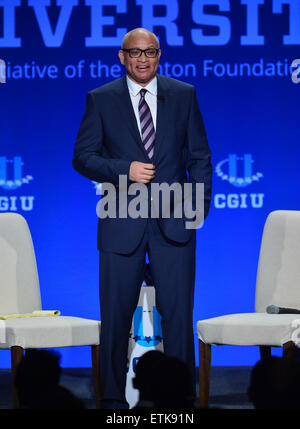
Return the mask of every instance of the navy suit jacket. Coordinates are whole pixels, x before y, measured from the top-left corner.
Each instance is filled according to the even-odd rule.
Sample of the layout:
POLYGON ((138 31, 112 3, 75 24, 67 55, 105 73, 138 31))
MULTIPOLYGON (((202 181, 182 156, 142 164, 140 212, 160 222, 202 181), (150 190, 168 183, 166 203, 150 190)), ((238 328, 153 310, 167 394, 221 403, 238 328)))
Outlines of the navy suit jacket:
MULTIPOLYGON (((125 75, 121 78, 90 91, 87 95, 86 107, 77 137, 74 150, 73 165, 76 171, 91 180, 99 182, 108 182, 118 186, 120 175, 127 175, 129 185, 129 170, 131 161, 150 162, 142 143, 130 97, 125 75)), ((152 182, 159 183, 204 183, 204 218, 208 213, 211 196, 211 179, 212 175, 211 154, 201 113, 199 109, 194 86, 168 77, 157 75, 157 112, 156 135, 153 164, 155 165, 155 176, 152 182)), ((140 242, 146 226, 147 219, 143 218, 98 218, 98 248, 101 250, 127 254, 132 252, 140 242)), ((186 243, 196 231, 185 228, 185 218, 176 218, 171 211, 170 218, 159 218, 158 221, 161 229, 167 238, 179 243, 186 243)), ((128 203, 134 196, 128 198, 128 203)))

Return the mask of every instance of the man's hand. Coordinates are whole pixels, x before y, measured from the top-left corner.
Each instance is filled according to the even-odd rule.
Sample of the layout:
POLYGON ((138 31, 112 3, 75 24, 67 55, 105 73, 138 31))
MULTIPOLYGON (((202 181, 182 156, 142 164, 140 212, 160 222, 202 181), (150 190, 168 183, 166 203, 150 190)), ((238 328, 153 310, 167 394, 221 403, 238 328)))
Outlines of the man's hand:
POLYGON ((148 183, 154 178, 155 174, 155 167, 153 164, 149 163, 144 163, 136 161, 133 161, 130 166, 129 175, 129 179, 134 182, 143 183, 148 183))

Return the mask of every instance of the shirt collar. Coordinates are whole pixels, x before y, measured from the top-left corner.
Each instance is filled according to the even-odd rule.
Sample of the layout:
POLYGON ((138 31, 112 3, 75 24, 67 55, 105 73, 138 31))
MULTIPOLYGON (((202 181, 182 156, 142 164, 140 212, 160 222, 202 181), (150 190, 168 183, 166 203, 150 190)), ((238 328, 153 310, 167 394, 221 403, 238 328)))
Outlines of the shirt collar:
POLYGON ((153 95, 157 96, 157 79, 156 75, 147 86, 143 87, 137 83, 132 80, 126 75, 127 83, 130 92, 133 96, 137 96, 142 88, 146 89, 149 92, 153 95))

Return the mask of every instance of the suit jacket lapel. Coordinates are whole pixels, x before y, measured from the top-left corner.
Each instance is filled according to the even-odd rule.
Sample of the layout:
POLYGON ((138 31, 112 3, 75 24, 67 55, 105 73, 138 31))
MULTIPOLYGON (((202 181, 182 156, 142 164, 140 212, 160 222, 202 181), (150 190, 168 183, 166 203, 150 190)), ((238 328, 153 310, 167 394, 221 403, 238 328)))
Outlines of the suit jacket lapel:
POLYGON ((119 109, 124 121, 128 124, 128 127, 138 145, 143 148, 141 139, 137 124, 135 115, 130 96, 126 80, 126 74, 119 80, 119 85, 117 89, 118 99, 118 105, 119 109))
POLYGON ((139 145, 143 143, 142 142, 140 134, 138 127, 136 118, 132 104, 130 96, 129 91, 126 84, 127 97, 126 104, 127 104, 126 108, 129 116, 129 125, 135 137, 135 139, 138 143, 139 145))
MULTIPOLYGON (((128 125, 129 129, 133 136, 135 141, 144 153, 148 161, 149 159, 146 151, 144 148, 139 131, 127 84, 126 79, 126 74, 119 80, 119 84, 117 88, 118 102, 118 106, 121 114, 128 125)), ((168 86, 164 80, 157 74, 157 88, 158 92, 157 97, 157 110, 156 133, 154 152, 154 163, 158 158, 159 148, 164 137, 168 120, 167 118, 168 114, 167 104, 168 90, 168 86)))

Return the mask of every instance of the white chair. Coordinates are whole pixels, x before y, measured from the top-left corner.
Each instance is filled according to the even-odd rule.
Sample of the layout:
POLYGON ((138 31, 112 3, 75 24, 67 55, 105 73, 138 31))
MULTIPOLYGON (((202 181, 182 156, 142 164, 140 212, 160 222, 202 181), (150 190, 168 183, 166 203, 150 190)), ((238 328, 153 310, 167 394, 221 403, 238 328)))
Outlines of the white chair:
POLYGON ((294 356, 299 341, 298 336, 300 332, 300 314, 268 314, 265 309, 270 305, 287 308, 300 309, 300 211, 287 211, 279 210, 270 213, 265 223, 261 244, 256 282, 255 309, 254 313, 231 314, 197 321, 197 329, 199 344, 199 379, 200 407, 207 407, 209 400, 209 389, 211 358, 211 345, 231 345, 248 346, 253 345, 260 346, 260 354, 262 359, 271 355, 271 347, 283 347, 283 356, 294 356))
MULTIPOLYGON (((13 407, 18 409, 19 403, 14 383, 16 368, 23 356, 25 349, 40 348, 53 348, 71 346, 82 346, 89 345, 92 349, 92 363, 96 405, 97 409, 102 392, 99 365, 99 353, 100 321, 62 315, 58 316, 26 317, 0 320, 0 349, 10 349, 13 387, 13 407)), ((39 282, 34 249, 29 228, 25 219, 21 215, 14 213, 0 213, 0 314, 19 314, 30 313, 36 310, 41 310, 41 302, 39 282)), ((48 310, 61 310, 57 308, 48 310)))

